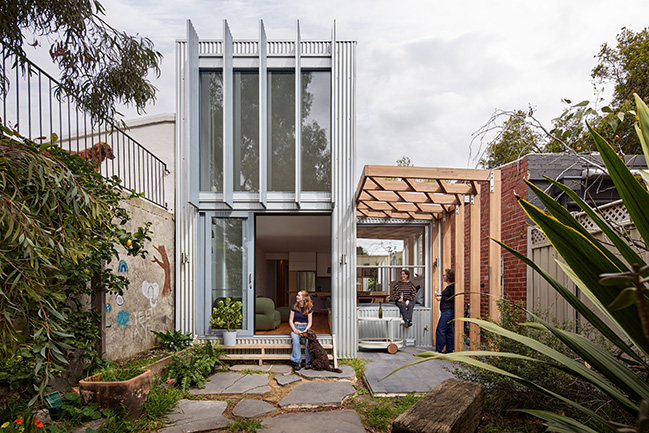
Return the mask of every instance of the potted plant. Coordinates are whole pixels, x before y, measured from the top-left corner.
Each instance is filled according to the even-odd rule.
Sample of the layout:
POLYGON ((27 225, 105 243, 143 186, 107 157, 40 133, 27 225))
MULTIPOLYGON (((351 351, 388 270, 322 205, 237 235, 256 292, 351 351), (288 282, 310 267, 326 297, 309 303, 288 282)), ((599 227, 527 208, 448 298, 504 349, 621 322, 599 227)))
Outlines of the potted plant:
POLYGON ((108 364, 102 371, 79 381, 79 392, 82 404, 96 403, 100 410, 110 408, 124 414, 128 414, 133 420, 142 414, 144 405, 149 393, 151 382, 151 370, 132 365, 128 366, 118 367, 108 364))
POLYGON ((214 307, 210 318, 210 324, 213 328, 224 329, 223 334, 223 342, 225 346, 234 346, 236 343, 236 329, 241 327, 242 319, 242 301, 233 301, 229 296, 223 300, 219 300, 216 307, 214 307))

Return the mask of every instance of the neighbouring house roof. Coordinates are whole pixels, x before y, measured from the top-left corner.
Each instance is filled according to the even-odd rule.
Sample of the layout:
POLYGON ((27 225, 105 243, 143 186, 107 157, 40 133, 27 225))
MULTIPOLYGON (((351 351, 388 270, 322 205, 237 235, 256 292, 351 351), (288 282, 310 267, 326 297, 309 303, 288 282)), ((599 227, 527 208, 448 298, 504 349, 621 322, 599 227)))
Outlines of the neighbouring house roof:
POLYGON ((493 170, 394 166, 383 166, 369 165, 364 167, 356 192, 357 217, 396 218, 410 220, 415 219, 424 220, 441 219, 444 213, 454 211, 456 206, 463 202, 465 196, 479 194, 478 182, 490 181, 493 170))

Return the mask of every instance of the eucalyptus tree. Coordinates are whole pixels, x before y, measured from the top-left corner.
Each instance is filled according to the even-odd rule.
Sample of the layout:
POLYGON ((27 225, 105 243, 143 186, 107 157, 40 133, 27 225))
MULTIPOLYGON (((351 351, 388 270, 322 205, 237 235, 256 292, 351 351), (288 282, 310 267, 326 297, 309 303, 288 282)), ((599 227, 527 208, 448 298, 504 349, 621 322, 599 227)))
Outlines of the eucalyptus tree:
POLYGON ((150 73, 160 75, 159 64, 163 56, 154 49, 152 41, 146 38, 132 36, 113 27, 104 20, 105 10, 97 0, 5 0, 0 5, 0 36, 3 47, 3 60, 12 57, 16 62, 0 62, 0 72, 2 76, 1 89, 5 91, 8 84, 6 68, 17 66, 25 70, 27 59, 25 45, 45 45, 52 60, 60 70, 60 87, 58 91, 74 97, 79 105, 90 113, 94 119, 115 120, 118 114, 116 108, 119 103, 134 104, 138 112, 142 112, 147 104, 155 100, 156 89, 147 77, 150 73))

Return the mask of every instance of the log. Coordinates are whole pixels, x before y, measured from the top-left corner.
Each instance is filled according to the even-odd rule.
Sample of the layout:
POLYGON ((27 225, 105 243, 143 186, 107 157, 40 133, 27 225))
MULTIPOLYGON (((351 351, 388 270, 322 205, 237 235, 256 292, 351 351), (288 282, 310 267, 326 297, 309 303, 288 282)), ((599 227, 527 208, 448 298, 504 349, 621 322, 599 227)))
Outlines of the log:
POLYGON ((395 420, 392 424, 392 433, 474 433, 480 422, 483 406, 484 392, 482 384, 454 379, 447 379, 428 393, 395 420))

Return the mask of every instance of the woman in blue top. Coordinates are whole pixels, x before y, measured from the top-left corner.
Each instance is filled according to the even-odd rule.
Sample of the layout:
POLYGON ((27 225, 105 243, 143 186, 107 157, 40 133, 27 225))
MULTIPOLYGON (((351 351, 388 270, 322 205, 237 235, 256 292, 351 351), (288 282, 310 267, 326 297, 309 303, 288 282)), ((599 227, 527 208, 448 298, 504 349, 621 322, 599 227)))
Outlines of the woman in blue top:
MULTIPOLYGON (((296 302, 290 311, 289 324, 291 328, 292 347, 291 360, 295 371, 300 370, 302 356, 301 352, 300 339, 301 334, 312 327, 313 304, 308 292, 303 290, 297 293, 296 302)), ((306 340, 305 347, 305 369, 311 369, 311 360, 307 349, 308 345, 308 340, 306 340)))

